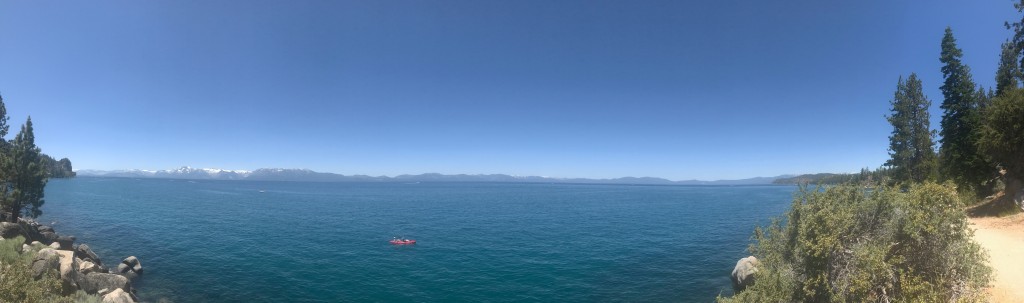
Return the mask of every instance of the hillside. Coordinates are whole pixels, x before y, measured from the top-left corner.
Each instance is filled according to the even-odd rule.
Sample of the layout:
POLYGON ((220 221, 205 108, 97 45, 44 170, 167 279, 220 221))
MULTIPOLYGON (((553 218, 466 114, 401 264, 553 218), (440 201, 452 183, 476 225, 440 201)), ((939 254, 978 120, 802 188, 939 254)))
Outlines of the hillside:
POLYGON ((607 179, 567 178, 556 178, 537 176, 517 176, 502 174, 458 174, 450 175, 435 173, 428 173, 413 175, 400 175, 393 177, 384 176, 346 175, 314 171, 307 169, 264 168, 251 171, 243 170, 229 170, 205 168, 194 168, 186 166, 177 169, 153 171, 149 170, 120 170, 112 171, 84 170, 78 171, 78 175, 85 177, 157 178, 170 179, 214 180, 300 181, 313 182, 509 182, 591 184, 663 185, 769 185, 779 178, 791 177, 790 175, 732 180, 720 180, 710 181, 694 180, 674 181, 662 178, 646 177, 627 177, 607 179))

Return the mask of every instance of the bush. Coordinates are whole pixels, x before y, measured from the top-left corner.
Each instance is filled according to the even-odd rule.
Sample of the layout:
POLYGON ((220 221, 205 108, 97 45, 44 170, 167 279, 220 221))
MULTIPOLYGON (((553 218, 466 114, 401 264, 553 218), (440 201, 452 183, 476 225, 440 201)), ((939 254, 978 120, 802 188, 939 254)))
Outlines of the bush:
POLYGON ((991 269, 986 265, 986 257, 979 246, 971 240, 973 233, 969 228, 953 185, 926 184, 912 186, 906 193, 895 188, 868 190, 854 186, 840 186, 808 190, 802 187, 796 195, 791 208, 784 218, 776 218, 766 229, 756 228, 751 252, 761 260, 756 284, 730 298, 718 298, 722 302, 976 302, 985 300, 982 289, 990 281, 991 269))
POLYGON ((38 280, 32 278, 31 263, 40 247, 36 247, 26 252, 20 252, 25 239, 19 236, 13 239, 0 240, 0 302, 58 302, 62 303, 83 302, 100 302, 99 297, 89 295, 79 291, 68 297, 60 297, 61 287, 57 272, 51 271, 38 280))

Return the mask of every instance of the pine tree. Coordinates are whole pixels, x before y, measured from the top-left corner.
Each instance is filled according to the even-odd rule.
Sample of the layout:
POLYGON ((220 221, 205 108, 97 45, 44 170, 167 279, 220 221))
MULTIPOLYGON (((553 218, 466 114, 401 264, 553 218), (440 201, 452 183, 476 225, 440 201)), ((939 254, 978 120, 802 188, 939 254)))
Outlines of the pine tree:
MULTIPOLYGON (((1014 31, 1014 34, 1009 43, 1017 53, 1013 56, 1019 59, 1019 67, 1024 71, 1024 57, 1019 56, 1019 52, 1024 51, 1024 17, 1022 17, 1021 21, 1012 23, 1008 22, 1004 22, 1005 27, 1014 31)), ((1024 0, 1019 0, 1019 2, 1014 3, 1014 7, 1019 13, 1024 11, 1024 0)))
POLYGON ((14 187, 11 178, 10 163, 12 163, 11 156, 11 148, 10 144, 5 138, 9 128, 7 122, 9 118, 6 112, 6 107, 0 95, 0 208, 0 220, 9 219, 16 216, 14 215, 7 216, 4 212, 8 210, 7 206, 11 204, 11 195, 14 187))
POLYGON ((8 156, 4 157, 3 170, 7 178, 5 193, 3 201, 4 208, 11 215, 7 218, 12 222, 17 222, 17 218, 23 214, 34 218, 42 214, 40 208, 44 203, 44 189, 47 182, 45 165, 42 163, 40 155, 41 150, 34 143, 33 125, 30 116, 12 142, 8 156))
POLYGON ((940 170, 944 178, 952 180, 960 186, 979 189, 982 183, 994 175, 994 166, 990 165, 978 151, 976 143, 980 134, 980 123, 979 102, 974 83, 970 73, 970 68, 961 62, 962 50, 958 48, 951 29, 947 27, 941 45, 942 49, 940 59, 944 65, 941 69, 945 80, 940 88, 945 98, 940 107, 945 111, 941 120, 941 144, 939 154, 940 170))
POLYGON ((5 141, 6 136, 9 130, 8 120, 9 118, 7 114, 5 105, 3 101, 2 95, 0 95, 0 141, 5 141))
POLYGON ((1017 197, 1017 193, 1024 190, 1024 184, 1020 181, 1024 180, 1024 124, 1021 119, 1024 115, 1024 90, 1009 90, 995 98, 990 106, 986 111, 986 118, 982 130, 982 134, 979 140, 979 149, 989 156, 1005 170, 1005 174, 1002 176, 1005 187, 1005 197, 1012 198, 1017 197))
POLYGON ((996 78, 996 95, 1001 95, 1009 89, 1013 89, 1018 87, 1019 80, 1022 76, 1020 67, 1017 64, 1018 51, 1012 43, 1008 41, 1003 43, 1001 52, 999 65, 997 69, 996 78))
MULTIPOLYGON (((984 112, 985 108, 991 104, 992 94, 990 93, 986 93, 986 90, 979 85, 977 90, 975 94, 975 100, 977 100, 977 104, 978 110, 976 111, 980 114, 984 112)), ((983 122, 981 117, 979 117, 978 124, 983 122)), ((991 92, 991 89, 988 91, 991 92)))
POLYGON ((932 104, 923 93, 921 82, 913 72, 906 81, 899 79, 894 98, 890 102, 892 106, 892 114, 886 118, 894 128, 889 138, 890 142, 889 153, 891 158, 884 164, 891 168, 892 181, 905 183, 914 182, 922 182, 932 178, 935 167, 935 156, 932 138, 934 134, 930 129, 928 108, 932 104))

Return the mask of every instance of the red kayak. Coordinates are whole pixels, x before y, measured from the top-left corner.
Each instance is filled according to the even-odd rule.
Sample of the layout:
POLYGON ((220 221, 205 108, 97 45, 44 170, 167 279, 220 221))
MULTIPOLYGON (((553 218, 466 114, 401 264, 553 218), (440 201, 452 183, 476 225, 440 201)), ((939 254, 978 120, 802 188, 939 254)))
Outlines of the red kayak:
POLYGON ((408 245, 415 244, 416 242, 416 240, 408 239, 395 239, 388 241, 392 244, 399 245, 408 245))

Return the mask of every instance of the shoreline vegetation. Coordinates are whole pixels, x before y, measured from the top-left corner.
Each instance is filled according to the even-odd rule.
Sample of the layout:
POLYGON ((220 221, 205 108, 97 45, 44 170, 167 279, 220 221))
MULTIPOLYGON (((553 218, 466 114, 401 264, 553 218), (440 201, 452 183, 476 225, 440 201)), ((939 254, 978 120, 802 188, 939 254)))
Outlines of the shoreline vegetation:
POLYGON ((107 268, 87 244, 75 244, 76 237, 57 234, 52 227, 40 224, 32 219, 41 216, 44 203, 44 190, 49 178, 68 178, 75 177, 70 159, 65 158, 57 160, 45 154, 36 146, 31 117, 28 117, 13 140, 6 139, 9 128, 5 104, 0 96, 0 302, 101 302, 120 303, 137 302, 136 289, 131 285, 144 273, 141 261, 133 256, 126 257, 115 267, 107 268))
MULTIPOLYGON (((720 302, 940 302, 1019 302, 1024 296, 1014 285, 1021 278, 1019 265, 1021 213, 1024 208, 1024 93, 1020 85, 1024 80, 1024 16, 1017 22, 1005 24, 1014 35, 1000 46, 1001 56, 996 76, 997 89, 986 89, 974 83, 969 67, 961 62, 962 50, 957 47, 952 29, 947 27, 939 47, 943 78, 940 129, 932 130, 929 123, 931 101, 922 92, 923 82, 913 73, 898 80, 888 121, 894 128, 889 137, 889 159, 877 170, 864 169, 858 174, 816 174, 776 180, 776 184, 803 184, 785 215, 775 218, 768 227, 756 227, 749 251, 752 256, 739 260, 732 274, 735 295, 716 299, 720 302), (1009 215, 1011 219, 983 218, 1009 215), (1006 226, 1018 227, 1009 233, 1006 226), (807 189, 809 183, 819 187, 807 189)), ((1013 4, 1018 13, 1024 13, 1024 0, 1013 4)))

